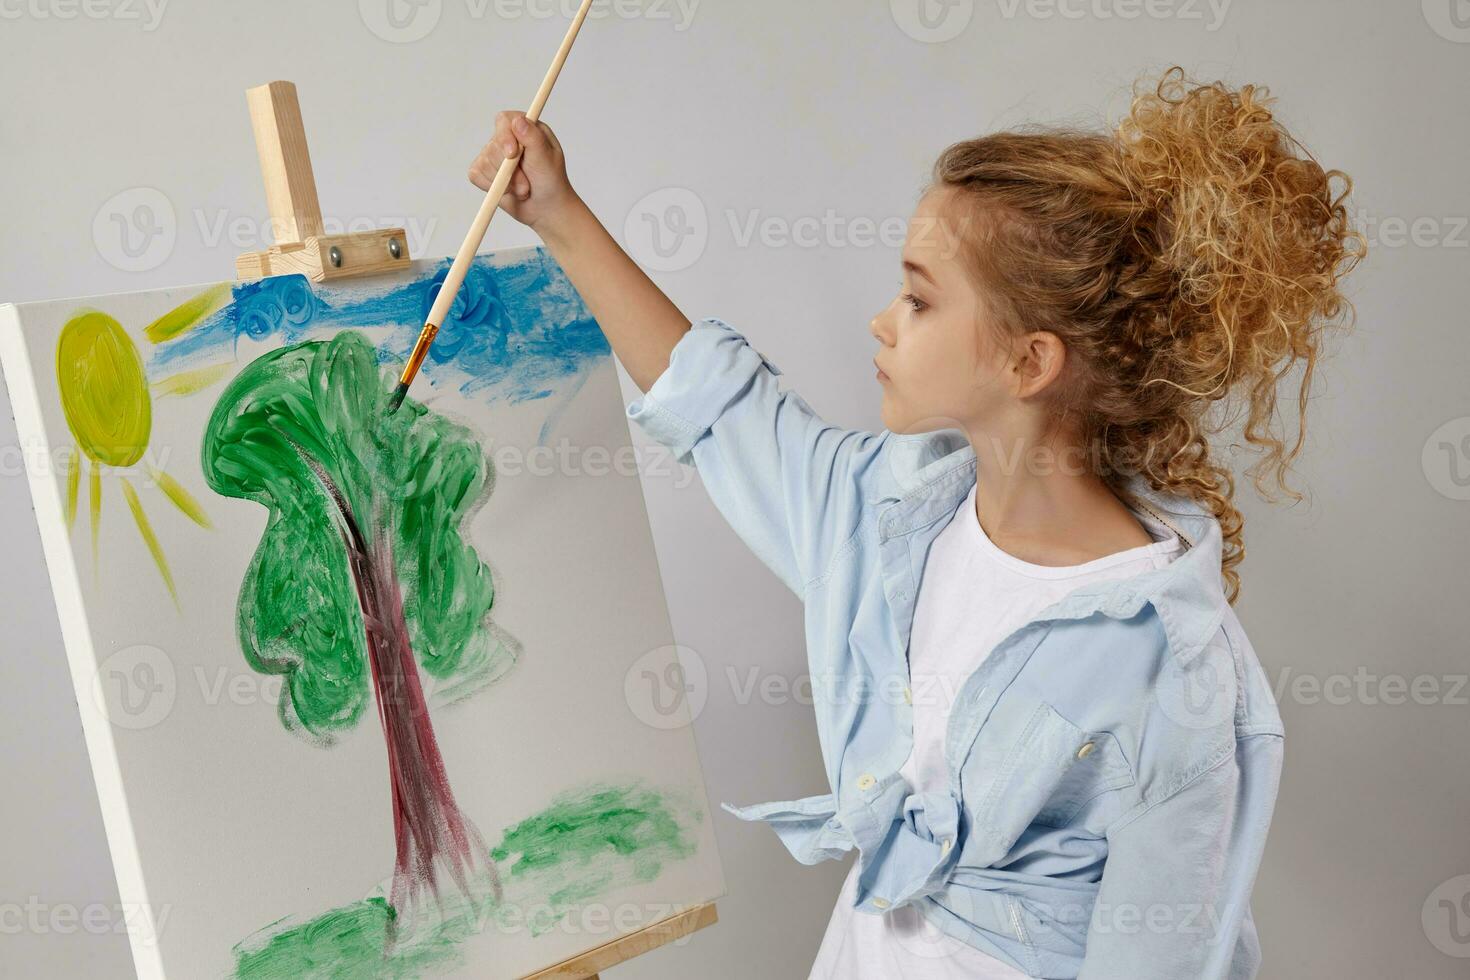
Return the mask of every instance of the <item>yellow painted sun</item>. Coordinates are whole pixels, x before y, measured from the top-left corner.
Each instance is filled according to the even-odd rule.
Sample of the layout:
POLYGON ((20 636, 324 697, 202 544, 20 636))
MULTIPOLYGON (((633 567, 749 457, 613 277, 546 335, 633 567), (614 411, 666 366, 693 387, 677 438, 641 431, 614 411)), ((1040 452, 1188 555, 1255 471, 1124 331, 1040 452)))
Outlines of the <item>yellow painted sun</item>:
POLYGON ((57 375, 64 416, 77 444, 77 452, 68 457, 66 475, 66 516, 69 529, 74 529, 83 478, 87 479, 92 548, 95 563, 102 508, 102 478, 104 467, 116 470, 126 504, 175 604, 178 595, 169 565, 129 473, 140 469, 181 513, 205 529, 211 524, 199 502, 175 478, 144 460, 152 433, 152 400, 140 350, 115 319, 100 311, 86 311, 75 316, 63 326, 57 346, 57 375))

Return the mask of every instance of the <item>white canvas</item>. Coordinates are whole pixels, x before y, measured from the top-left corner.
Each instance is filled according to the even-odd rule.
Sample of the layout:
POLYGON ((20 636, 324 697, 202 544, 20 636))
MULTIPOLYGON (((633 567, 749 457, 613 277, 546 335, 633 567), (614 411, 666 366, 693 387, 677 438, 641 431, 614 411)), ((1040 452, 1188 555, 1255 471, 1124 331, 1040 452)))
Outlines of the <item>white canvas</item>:
MULTIPOLYGON (((437 900, 420 876, 403 888, 378 687, 353 723, 327 725, 294 709, 289 676, 251 669, 240 624, 242 591, 273 512, 257 500, 222 494, 204 476, 221 468, 219 451, 206 455, 205 430, 230 414, 218 407, 258 358, 299 343, 320 354, 345 331, 374 353, 384 391, 412 343, 446 263, 420 263, 402 276, 323 286, 292 276, 250 285, 202 285, 0 308, 0 350, 32 493, 138 972, 141 977, 524 976, 724 893, 693 735, 684 705, 648 707, 628 693, 678 665, 612 356, 562 272, 541 248, 481 256, 405 408, 472 439, 487 462, 485 483, 458 533, 488 571, 494 600, 472 635, 490 665, 468 681, 416 672, 457 812, 477 830, 491 859, 454 880, 452 855, 434 866, 437 900), (132 345, 147 383, 142 392, 115 363, 132 345), (333 973, 307 960, 335 956, 353 972, 333 973), (114 446, 147 430, 140 453, 114 446)), ((251 636, 275 635, 278 650, 320 644, 320 623, 341 618, 344 637, 364 624, 325 605, 276 623, 272 603, 304 600, 257 596, 251 636)), ((414 472, 436 479, 432 452, 414 472)))

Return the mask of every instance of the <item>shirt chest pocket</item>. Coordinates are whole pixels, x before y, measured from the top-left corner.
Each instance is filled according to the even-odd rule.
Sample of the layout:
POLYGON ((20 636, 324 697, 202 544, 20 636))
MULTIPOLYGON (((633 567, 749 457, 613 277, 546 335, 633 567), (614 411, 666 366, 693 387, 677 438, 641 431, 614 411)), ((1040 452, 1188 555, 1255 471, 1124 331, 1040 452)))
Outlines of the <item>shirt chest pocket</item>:
POLYGON ((983 838, 990 860, 999 860, 1032 823, 1066 827, 1084 805, 1104 793, 1134 784, 1135 776, 1116 737, 1108 731, 1086 731, 1071 722, 1045 702, 1040 702, 1029 716, 1021 732, 1003 756, 995 776, 973 811, 975 828, 983 838))

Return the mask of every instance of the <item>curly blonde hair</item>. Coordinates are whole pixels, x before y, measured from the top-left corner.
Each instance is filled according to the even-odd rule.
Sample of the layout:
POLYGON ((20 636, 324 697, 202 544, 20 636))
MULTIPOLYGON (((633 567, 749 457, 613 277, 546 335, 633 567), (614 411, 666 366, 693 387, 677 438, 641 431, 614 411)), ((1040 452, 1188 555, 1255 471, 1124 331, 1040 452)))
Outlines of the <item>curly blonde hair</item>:
POLYGON ((962 245, 987 306, 1004 333, 1051 331, 1068 349, 1067 366, 1055 396, 1058 414, 1074 416, 1105 480, 1123 496, 1122 474, 1143 473, 1154 488, 1203 502, 1220 522, 1223 540, 1222 573, 1232 605, 1240 592, 1243 519, 1233 502, 1232 469, 1213 455, 1209 437, 1230 425, 1232 412, 1244 410, 1243 438, 1262 455, 1247 472, 1264 498, 1268 476, 1294 501, 1302 498, 1285 479, 1303 444, 1308 396, 1325 328, 1350 323, 1352 308, 1338 284, 1366 253, 1366 239, 1352 227, 1345 204, 1352 182, 1341 170, 1324 170, 1273 116, 1265 88, 1194 84, 1177 66, 1134 94, 1131 111, 1112 134, 1042 128, 997 133, 951 145, 932 169, 935 186, 959 193, 955 201, 971 216, 962 245), (1277 420, 1277 383, 1300 363, 1297 437, 1288 448, 1277 420))

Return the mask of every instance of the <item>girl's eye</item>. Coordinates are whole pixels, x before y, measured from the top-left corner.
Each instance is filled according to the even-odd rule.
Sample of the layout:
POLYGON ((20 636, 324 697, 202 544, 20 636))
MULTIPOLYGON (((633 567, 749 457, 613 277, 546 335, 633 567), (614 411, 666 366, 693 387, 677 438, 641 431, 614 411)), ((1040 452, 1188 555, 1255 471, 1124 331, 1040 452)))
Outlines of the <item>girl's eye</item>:
POLYGON ((916 312, 922 311, 928 305, 910 293, 903 293, 900 298, 916 312))

